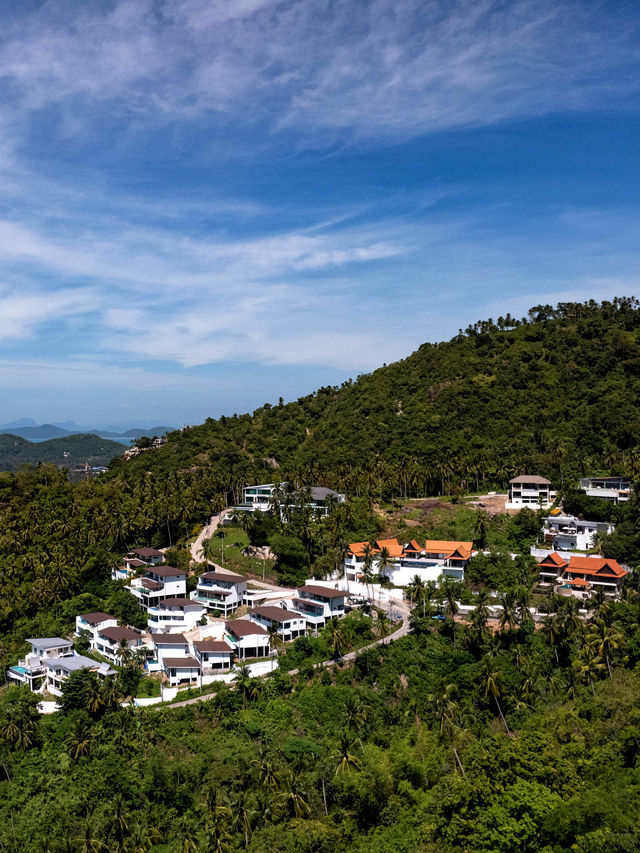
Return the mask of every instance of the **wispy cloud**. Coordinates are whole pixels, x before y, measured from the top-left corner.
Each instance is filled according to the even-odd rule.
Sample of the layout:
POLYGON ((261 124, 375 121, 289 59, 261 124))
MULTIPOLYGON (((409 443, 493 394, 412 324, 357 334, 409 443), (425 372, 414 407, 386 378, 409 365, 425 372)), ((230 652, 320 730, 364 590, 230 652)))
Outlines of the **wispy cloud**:
POLYGON ((139 132, 146 125, 215 117, 271 127, 379 138, 400 138, 460 126, 481 124, 568 108, 576 110, 614 102, 637 90, 637 24, 611 6, 570 0, 513 0, 509 3, 469 0, 427 3, 416 0, 241 0, 232 3, 195 0, 128 0, 110 5, 66 1, 25 8, 0 39, 0 74, 5 90, 5 113, 9 125, 19 123, 26 111, 37 117, 43 109, 56 104, 62 134, 109 115, 118 117, 139 132))

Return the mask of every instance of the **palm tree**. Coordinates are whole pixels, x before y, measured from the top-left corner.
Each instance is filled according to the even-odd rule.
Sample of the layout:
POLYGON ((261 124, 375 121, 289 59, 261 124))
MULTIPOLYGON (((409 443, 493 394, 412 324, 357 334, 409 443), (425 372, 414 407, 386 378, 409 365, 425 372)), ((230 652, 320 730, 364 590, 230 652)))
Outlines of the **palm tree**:
POLYGON ((385 574, 385 570, 390 567, 393 567, 393 562, 389 550, 385 545, 380 550, 378 557, 378 572, 381 577, 385 574))
POLYGON ((361 572, 363 581, 364 581, 367 591, 367 597, 371 598, 369 587, 373 579, 373 571, 374 549, 371 543, 365 543, 363 550, 364 559, 361 572))
POLYGON ((499 597, 499 599, 502 610, 500 618, 500 627, 503 632, 508 625, 510 631, 515 626, 517 626, 518 622, 516 607, 516 598, 513 591, 508 591, 499 597))
POLYGON ((343 654, 347 644, 346 638, 343 630, 338 618, 333 617, 327 624, 325 629, 329 642, 333 658, 341 658, 343 654))
POLYGON ((377 609, 376 627, 378 636, 379 638, 383 638, 387 637, 391 629, 391 621, 387 613, 381 609, 377 609))
POLYGON ((438 723, 440 738, 451 740, 454 755, 462 774, 465 775, 465 771, 453 740, 455 733, 458 728, 456 722, 456 718, 458 711, 458 705, 453 699, 456 690, 455 685, 449 684, 443 684, 441 690, 435 694, 431 694, 427 697, 431 713, 438 723))
POLYGON ((593 696, 596 697, 594 683, 594 679, 605 666, 600 657, 591 647, 585 646, 581 651, 580 655, 573 661, 572 666, 576 674, 582 679, 589 682, 593 696))
POLYGON ((409 599, 412 606, 417 606, 421 599, 422 599, 425 587, 421 578, 416 574, 410 583, 405 587, 405 594, 409 599))
POLYGON ((249 668, 247 664, 242 664, 237 667, 236 673, 232 679, 242 696, 242 707, 246 708, 246 701, 250 694, 251 686, 251 677, 249 668))
POLYGON ((453 636, 453 647, 455 648, 456 639, 455 624, 455 616, 459 609, 458 604, 456 600, 456 596, 460 588, 459 582, 453 580, 449 577, 444 577, 440 586, 440 592, 443 598, 445 605, 445 610, 450 617, 453 636))
POLYGON ((347 732, 343 732, 340 736, 339 746, 337 751, 338 763, 336 768, 335 775, 346 773, 353 769, 361 769, 361 762, 353 750, 355 742, 352 740, 347 732))
POLYGON ((277 656, 277 650, 279 646, 284 646, 284 642, 279 633, 278 623, 274 622, 271 622, 268 628, 269 644, 270 651, 276 653, 272 660, 272 671, 275 663, 275 659, 277 656))
POLYGON ((511 734, 505 718, 500 704, 499 699, 504 693, 504 686, 500 670, 496 666, 494 657, 485 656, 481 662, 480 676, 483 687, 483 693, 486 698, 493 698, 507 733, 511 734))
MULTIPOLYGON (((347 698, 345 705, 346 718, 345 721, 348 729, 352 730, 359 736, 359 733, 366 723, 367 717, 367 713, 366 708, 360 697, 356 694, 350 693, 347 698)), ((361 747, 362 742, 359 738, 361 747)))
POLYGON ((613 650, 618 649, 624 638, 616 623, 608 626, 604 620, 597 620, 591 632, 587 634, 586 638, 587 646, 591 649, 596 652, 599 657, 605 659, 609 677, 612 680, 612 669, 610 661, 610 655, 613 650))
POLYGON ((215 815, 210 818, 206 824, 203 842, 203 846, 196 848, 206 853, 232 853, 231 836, 226 827, 225 820, 219 815, 215 815))
POLYGON ((302 818, 310 813, 310 807, 308 801, 307 793, 302 786, 298 776, 292 774, 289 779, 288 784, 288 790, 281 794, 283 805, 287 814, 297 818, 302 818))
POLYGON ((91 750, 96 740, 96 735, 88 719, 80 717, 74 720, 66 740, 67 749, 71 758, 77 759, 88 754, 91 750))

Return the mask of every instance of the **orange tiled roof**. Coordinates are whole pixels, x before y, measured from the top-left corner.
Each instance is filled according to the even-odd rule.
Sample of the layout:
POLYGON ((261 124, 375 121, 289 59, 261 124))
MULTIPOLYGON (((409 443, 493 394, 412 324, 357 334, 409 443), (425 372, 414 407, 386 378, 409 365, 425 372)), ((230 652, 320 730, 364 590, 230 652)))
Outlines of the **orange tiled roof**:
POLYGON ((424 550, 428 553, 442 553, 448 556, 452 555, 455 551, 459 551, 467 555, 462 558, 467 559, 470 557, 472 549, 472 542, 468 542, 441 540, 426 540, 425 546, 424 550))
POLYGON ((624 577, 627 573, 615 560, 598 557, 585 557, 571 556, 567 570, 579 572, 592 575, 612 575, 618 578, 624 577))
POLYGON ((349 552, 355 556, 364 556, 365 552, 365 546, 369 543, 365 542, 359 542, 357 543, 352 543, 348 546, 349 548, 349 552))
POLYGON ((414 539, 412 539, 405 548, 405 552, 416 552, 418 553, 425 549, 414 539))
POLYGON ((589 587, 592 585, 586 580, 579 578, 575 579, 570 579, 566 581, 570 586, 589 587))
POLYGON ((558 553, 554 551, 548 555, 541 561, 537 564, 539 568, 540 567, 556 567, 558 568, 567 566, 567 562, 562 559, 558 553))
POLYGON ((394 558, 398 558, 402 556, 404 551, 403 546, 399 544, 398 540, 395 538, 390 538, 392 539, 378 540, 376 543, 380 551, 385 546, 389 552, 390 557, 394 558))

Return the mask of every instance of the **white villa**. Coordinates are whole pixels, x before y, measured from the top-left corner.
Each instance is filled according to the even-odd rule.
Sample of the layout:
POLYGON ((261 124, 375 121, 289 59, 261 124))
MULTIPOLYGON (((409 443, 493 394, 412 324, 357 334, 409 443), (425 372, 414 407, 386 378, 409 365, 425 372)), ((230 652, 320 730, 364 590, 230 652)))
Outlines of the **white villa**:
POLYGON ((185 597, 175 597, 162 600, 148 608, 148 627, 150 632, 157 633, 193 630, 206 614, 207 610, 200 602, 185 597))
MULTIPOLYGON (((259 512, 266 512, 273 507, 273 496, 279 489, 285 499, 295 501, 296 491, 288 493, 288 484, 284 482, 278 485, 273 483, 248 486, 243 489, 243 502, 233 508, 233 513, 259 512)), ((333 496, 336 503, 344 503, 345 495, 324 487, 316 487, 309 488, 310 498, 308 505, 318 517, 326 517, 329 513, 329 496, 333 496)))
POLYGON ((368 542, 351 543, 344 563, 345 581, 362 582, 362 573, 366 557, 370 553, 372 574, 383 574, 395 587, 404 587, 411 583, 417 575, 424 582, 432 581, 436 582, 443 576, 450 576, 457 580, 464 579, 464 570, 472 555, 472 541, 428 540, 422 545, 415 540, 401 545, 396 538, 376 541, 373 548, 368 542), (388 562, 381 567, 380 554, 383 548, 388 552, 388 562))
POLYGON ((238 660, 268 657, 270 652, 268 632, 263 627, 248 619, 238 619, 236 620, 226 620, 225 625, 225 638, 236 654, 238 660))
POLYGON ((570 550, 587 551, 594 546, 596 534, 611 534, 615 529, 614 525, 608 522, 598 522, 579 519, 571 515, 557 514, 546 517, 541 531, 544 541, 551 544, 554 550, 570 550))
POLYGON ((112 580, 127 579, 133 575, 138 570, 147 566, 161 564, 164 560, 164 554, 157 549, 145 547, 134 549, 126 554, 123 560, 123 565, 112 570, 112 580))
POLYGON ((36 691, 45 685, 47 660, 73 656, 73 642, 59 637, 52 638, 39 638, 29 639, 25 641, 31 645, 31 651, 17 665, 9 667, 6 677, 11 681, 28 686, 31 691, 36 691))
POLYGON ((613 502, 616 504, 629 501, 633 488, 631 478, 622 476, 607 476, 603 477, 588 477, 580 479, 580 487, 589 497, 596 497, 613 502))
POLYGON ((344 616, 345 610, 345 603, 347 595, 345 591, 325 586, 313 584, 306 584, 297 590, 297 596, 291 600, 291 609, 301 614, 306 622, 307 628, 315 630, 324 627, 331 618, 344 616))
POLYGON ((194 653, 202 668, 203 673, 212 672, 226 672, 231 669, 233 660, 234 650, 225 640, 206 639, 193 642, 194 653))
POLYGON ((306 632, 306 618, 299 613, 289 610, 282 606, 273 605, 269 606, 264 605, 254 609, 249 614, 250 620, 268 630, 274 624, 277 628, 277 633, 284 642, 288 642, 300 636, 304 636, 306 632))
POLYGON ((76 616, 76 622, 75 635, 79 637, 85 636, 89 641, 90 644, 93 648, 97 642, 99 632, 107 628, 112 628, 118 626, 118 619, 111 615, 101 612, 93 612, 76 616))
POLYGON ((164 657, 164 671, 171 687, 176 687, 182 684, 188 684, 198 680, 201 676, 201 666, 198 660, 191 656, 174 658, 164 657))
POLYGON ((186 571, 174 567, 163 565, 149 566, 144 576, 133 579, 127 588, 138 600, 140 607, 145 610, 149 611, 160 603, 169 599, 186 596, 186 571))
POLYGON ((221 615, 225 618, 230 615, 243 603, 247 587, 247 579, 243 576, 216 569, 216 570, 206 572, 200 576, 196 589, 190 595, 192 600, 221 615))
POLYGON ((144 646, 143 636, 141 631, 125 626, 116 626, 102 629, 98 632, 97 639, 91 644, 91 648, 104 656, 113 663, 117 664, 121 664, 123 642, 126 643, 126 648, 132 652, 144 646))
POLYGON ((46 690, 54 695, 62 695, 62 689, 64 682, 73 672, 84 669, 88 669, 96 673, 99 678, 105 678, 116 674, 107 663, 101 663, 82 655, 75 655, 49 659, 46 663, 46 690))
POLYGON ((533 509, 549 509, 552 505, 556 498, 556 492, 552 490, 551 482, 545 478, 538 475, 522 475, 510 480, 508 499, 505 505, 505 509, 521 509, 525 507, 533 509))

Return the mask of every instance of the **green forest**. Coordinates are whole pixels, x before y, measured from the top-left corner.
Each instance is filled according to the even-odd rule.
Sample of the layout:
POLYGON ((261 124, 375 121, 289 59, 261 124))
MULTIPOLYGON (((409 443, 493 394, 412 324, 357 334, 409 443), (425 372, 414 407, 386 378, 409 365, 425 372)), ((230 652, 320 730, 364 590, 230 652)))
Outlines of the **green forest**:
POLYGON ((106 466, 116 456, 122 454, 125 448, 120 443, 91 434, 76 434, 40 442, 33 442, 12 434, 0 434, 0 471, 15 471, 25 465, 36 465, 48 462, 69 469, 77 468, 86 464, 90 466, 106 466))
MULTIPOLYGON (((635 571, 617 604, 594 599, 586 622, 571 603, 549 596, 543 630, 534 630, 527 608, 535 578, 530 559, 511 561, 506 551, 527 548, 541 520, 537 513, 492 518, 465 509, 458 522, 476 543, 495 550, 471 562, 464 592, 478 605, 470 623, 454 622, 458 590, 411 589, 412 634, 359 655, 352 664, 342 663, 340 643, 322 640, 337 660, 330 668, 313 670, 320 648, 297 640, 290 652, 299 674, 282 671, 260 681, 238 673, 236 684, 189 708, 129 709, 117 703, 131 688, 120 679, 109 695, 90 684, 74 684, 61 712, 40 717, 31 695, 19 687, 0 688, 0 851, 235 851, 492 851, 634 851, 640 848, 640 720, 637 704, 640 673, 640 598, 635 571), (504 616, 493 623, 488 610, 491 590, 499 592, 504 616)), ((500 489, 518 472, 547 475, 574 511, 587 518, 613 517, 617 531, 601 543, 603 553, 637 568, 640 562, 640 500, 614 508, 585 499, 575 488, 580 474, 640 474, 640 307, 634 299, 535 307, 527 317, 481 321, 443 344, 426 344, 405 360, 287 404, 266 405, 252 414, 228 416, 169 434, 167 444, 126 461, 116 457, 96 480, 71 483, 66 472, 46 463, 0 474, 0 668, 24 655, 26 637, 68 635, 77 613, 101 609, 131 624, 142 624, 133 596, 110 578, 111 568, 133 545, 172 546, 175 565, 211 514, 238 500, 246 483, 286 481, 296 486, 327 485, 348 495, 323 521, 299 505, 285 525, 272 517, 247 525, 242 534, 255 544, 270 543, 276 556, 274 573, 283 583, 326 574, 342 560, 348 542, 373 539, 385 529, 379 506, 440 493, 459 503, 469 493, 500 489)))

